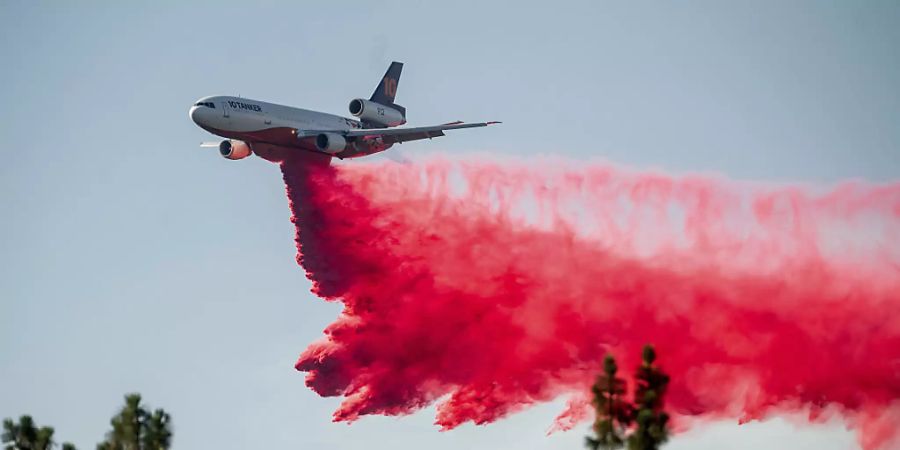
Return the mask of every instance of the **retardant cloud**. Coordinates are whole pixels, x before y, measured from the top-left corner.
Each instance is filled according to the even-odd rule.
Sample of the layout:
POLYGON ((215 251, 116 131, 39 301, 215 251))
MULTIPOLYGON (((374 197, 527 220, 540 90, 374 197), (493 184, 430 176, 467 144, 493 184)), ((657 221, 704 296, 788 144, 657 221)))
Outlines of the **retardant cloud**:
POLYGON ((642 344, 655 343, 663 368, 673 376, 667 406, 675 415, 752 420, 783 412, 808 412, 813 421, 824 409, 839 411, 856 430, 865 449, 897 445, 896 426, 900 411, 900 185, 874 186, 849 182, 821 192, 794 186, 765 186, 697 176, 680 177, 630 171, 604 165, 522 164, 471 161, 392 165, 359 164, 331 167, 294 157, 281 164, 297 231, 298 258, 320 298, 345 304, 344 311, 300 357, 295 367, 307 373, 307 384, 320 395, 345 397, 333 419, 350 422, 365 414, 403 415, 439 401, 436 423, 446 430, 468 421, 484 424, 557 396, 570 396, 570 407, 558 418, 558 427, 568 428, 585 416, 585 395, 606 352, 614 352, 624 369, 635 367, 642 344))

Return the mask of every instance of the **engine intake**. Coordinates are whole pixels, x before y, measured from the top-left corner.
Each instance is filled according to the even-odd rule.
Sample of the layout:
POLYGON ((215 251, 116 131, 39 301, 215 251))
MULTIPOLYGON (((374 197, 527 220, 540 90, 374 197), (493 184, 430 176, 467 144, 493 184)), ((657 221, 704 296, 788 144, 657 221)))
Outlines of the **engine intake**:
POLYGON ((349 109, 350 113, 364 121, 370 122, 382 126, 390 127, 402 125, 406 123, 405 112, 394 108, 371 101, 358 98, 351 101, 349 105, 349 109))
POLYGON ((319 133, 316 137, 315 143, 318 150, 326 153, 333 154, 339 153, 347 147, 347 141, 342 135, 331 133, 319 133))
POLYGON ((251 155, 252 151, 248 144, 242 141, 236 140, 223 140, 219 145, 220 154, 225 158, 231 160, 237 160, 245 158, 251 155))

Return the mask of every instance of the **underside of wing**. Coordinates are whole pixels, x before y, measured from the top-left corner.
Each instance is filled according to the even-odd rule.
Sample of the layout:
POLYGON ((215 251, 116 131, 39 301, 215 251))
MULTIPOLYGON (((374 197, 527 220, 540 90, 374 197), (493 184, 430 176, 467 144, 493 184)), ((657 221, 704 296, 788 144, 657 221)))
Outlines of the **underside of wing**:
POLYGON ((436 131, 430 131, 407 133, 391 135, 383 135, 382 138, 385 143, 399 143, 416 140, 427 139, 446 135, 440 130, 436 131))
POLYGON ((446 124, 420 127, 396 128, 358 129, 344 132, 345 137, 381 137, 385 143, 401 143, 403 142, 444 136, 444 131, 449 130, 467 128, 483 127, 501 122, 489 122, 473 123, 454 122, 446 124))

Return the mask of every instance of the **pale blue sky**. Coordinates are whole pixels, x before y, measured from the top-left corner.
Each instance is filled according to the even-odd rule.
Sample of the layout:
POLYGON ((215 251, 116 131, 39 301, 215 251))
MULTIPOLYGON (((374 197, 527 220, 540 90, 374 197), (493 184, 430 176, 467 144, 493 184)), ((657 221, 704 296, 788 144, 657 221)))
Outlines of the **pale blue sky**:
MULTIPOLYGON (((2 2, 0 37, 0 152, 0 417, 30 413, 84 450, 95 446, 125 391, 141 391, 152 406, 163 406, 174 414, 176 448, 580 449, 586 428, 546 438, 544 432, 562 405, 542 406, 487 427, 466 426, 444 434, 432 427, 433 409, 407 418, 365 418, 350 427, 328 421, 338 400, 317 398, 291 366, 298 355, 339 311, 308 294, 309 283, 294 262, 293 233, 278 167, 256 158, 232 163, 197 145, 212 138, 187 119, 188 106, 200 96, 232 94, 343 114, 351 97, 368 96, 391 59, 407 63, 397 95, 412 125, 452 120, 504 120, 496 129, 460 131, 439 140, 404 145, 406 153, 461 153, 492 151, 515 157, 551 154, 571 159, 603 158, 622 164, 679 171, 719 172, 742 179, 828 183, 847 178, 896 181, 900 175, 900 2, 872 1, 512 2, 264 2, 257 8, 214 2, 163 2, 149 7, 130 2, 2 2)), ((839 425, 797 426, 778 420, 741 427, 720 422, 675 437, 669 449, 720 448, 726 438, 738 448, 853 449, 853 437, 839 425)))

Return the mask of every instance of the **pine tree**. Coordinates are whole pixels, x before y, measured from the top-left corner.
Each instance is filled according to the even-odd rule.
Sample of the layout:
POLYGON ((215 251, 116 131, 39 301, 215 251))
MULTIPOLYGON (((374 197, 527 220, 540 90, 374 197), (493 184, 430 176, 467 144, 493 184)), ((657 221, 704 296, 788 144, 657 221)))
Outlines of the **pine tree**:
POLYGON ((125 396, 125 406, 110 421, 112 429, 107 435, 107 439, 96 446, 97 450, 165 450, 170 448, 172 435, 171 428, 171 419, 168 413, 161 409, 156 409, 152 414, 141 405, 141 394, 133 393, 125 396))
MULTIPOLYGON (((17 422, 10 419, 4 419, 3 426, 2 441, 4 445, 4 450, 50 450, 55 444, 53 440, 54 429, 51 427, 37 427, 32 417, 28 415, 22 415, 17 422)), ((75 450, 75 447, 69 443, 63 443, 63 450, 75 450)))
POLYGON ((654 364, 656 357, 655 351, 651 345, 646 345, 643 350, 642 357, 642 365, 638 368, 635 378, 636 384, 634 404, 637 411, 635 415, 636 428, 628 438, 628 450, 654 450, 667 441, 669 416, 663 409, 663 401, 669 381, 669 376, 662 372, 660 368, 654 364))
POLYGON ((586 437, 586 446, 592 450, 605 449, 615 449, 624 446, 623 433, 630 423, 632 415, 632 408, 624 398, 625 390, 625 382, 615 376, 618 370, 615 360, 612 355, 607 355, 604 360, 603 373, 597 377, 596 381, 592 387, 593 399, 593 405, 596 412, 596 417, 593 426, 594 436, 586 437))

